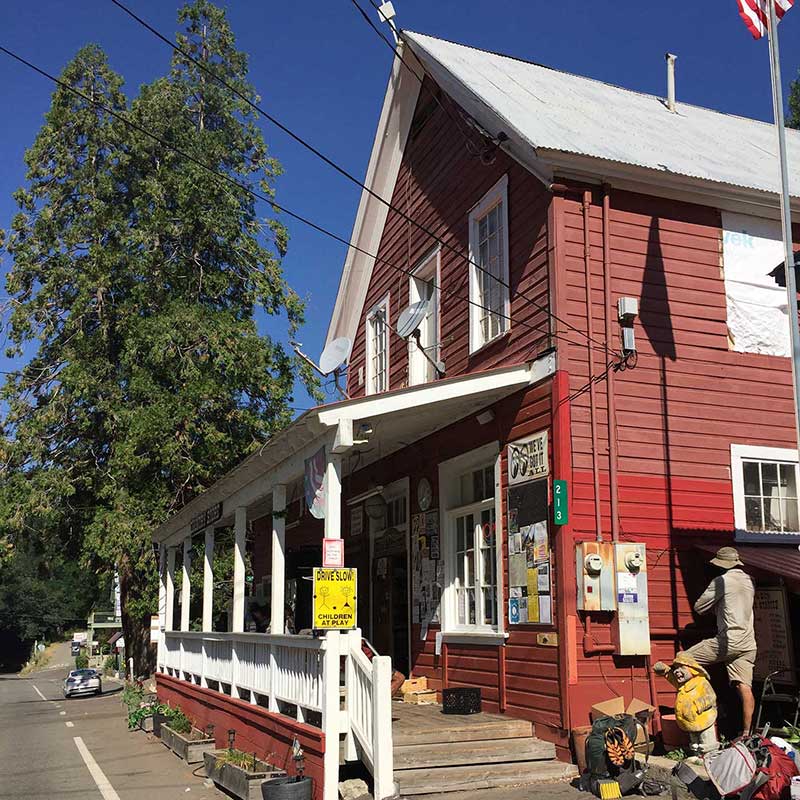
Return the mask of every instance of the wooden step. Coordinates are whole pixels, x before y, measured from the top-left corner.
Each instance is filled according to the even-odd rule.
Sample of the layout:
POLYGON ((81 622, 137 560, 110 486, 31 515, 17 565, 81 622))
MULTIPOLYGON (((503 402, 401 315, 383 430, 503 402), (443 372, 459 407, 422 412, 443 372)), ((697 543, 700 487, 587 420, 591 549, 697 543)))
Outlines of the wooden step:
POLYGON ((471 791, 503 787, 539 784, 567 780, 577 776, 577 768, 573 765, 555 761, 513 763, 442 767, 437 768, 409 769, 398 771, 394 777, 401 797, 413 795, 438 794, 445 792, 471 791))
POLYGON ((495 717, 488 720, 477 721, 470 725, 468 717, 454 717, 452 722, 447 721, 447 715, 439 715, 436 725, 427 726, 395 726, 393 730, 393 743, 395 748, 410 745, 478 741, 531 737, 533 733, 532 723, 522 720, 495 717))
POLYGON ((484 741, 459 742, 407 745, 394 748, 394 767, 396 771, 429 767, 446 767, 450 766, 518 762, 543 761, 555 759, 555 746, 551 743, 530 737, 513 740, 503 739, 484 741))

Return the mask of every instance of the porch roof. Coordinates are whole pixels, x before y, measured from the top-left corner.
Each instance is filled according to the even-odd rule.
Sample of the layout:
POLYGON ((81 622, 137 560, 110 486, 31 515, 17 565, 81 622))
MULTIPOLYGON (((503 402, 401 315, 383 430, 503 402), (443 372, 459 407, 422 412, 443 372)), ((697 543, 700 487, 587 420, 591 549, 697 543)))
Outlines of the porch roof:
POLYGON ((271 494, 273 486, 288 483, 303 477, 304 461, 324 445, 332 452, 344 453, 365 443, 358 465, 360 469, 496 402, 528 385, 541 381, 555 373, 555 353, 550 352, 530 363, 508 366, 369 396, 355 398, 320 406, 304 413, 228 473, 155 529, 152 537, 155 542, 172 545, 186 537, 195 516, 218 503, 223 504, 222 517, 214 524, 219 527, 232 521, 235 509, 242 506, 258 509, 257 517, 271 513, 271 494), (369 422, 372 429, 367 442, 358 438, 359 427, 369 422))

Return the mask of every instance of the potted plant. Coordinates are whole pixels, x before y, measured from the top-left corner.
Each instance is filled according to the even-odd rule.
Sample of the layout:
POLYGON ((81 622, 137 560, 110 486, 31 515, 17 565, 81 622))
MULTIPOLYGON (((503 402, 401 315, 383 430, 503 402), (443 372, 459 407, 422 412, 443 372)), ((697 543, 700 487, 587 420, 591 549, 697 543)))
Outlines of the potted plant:
POLYGON ((146 732, 159 736, 162 724, 169 721, 171 710, 169 706, 156 701, 142 701, 139 706, 129 711, 128 718, 128 725, 129 729, 140 729, 146 732))
POLYGON ((160 740, 179 757, 190 764, 203 762, 206 751, 215 749, 215 742, 213 736, 193 726, 190 721, 180 709, 174 709, 168 720, 160 725, 160 740))
POLYGON ((304 752, 298 739, 294 738, 292 752, 297 772, 296 776, 285 776, 274 778, 263 783, 261 789, 263 800, 312 800, 312 779, 304 776, 305 762, 304 752))
POLYGON ((231 748, 220 750, 212 750, 204 752, 205 773, 220 787, 243 800, 260 800, 261 796, 260 786, 265 782, 285 774, 264 760, 259 759, 254 755, 231 748))

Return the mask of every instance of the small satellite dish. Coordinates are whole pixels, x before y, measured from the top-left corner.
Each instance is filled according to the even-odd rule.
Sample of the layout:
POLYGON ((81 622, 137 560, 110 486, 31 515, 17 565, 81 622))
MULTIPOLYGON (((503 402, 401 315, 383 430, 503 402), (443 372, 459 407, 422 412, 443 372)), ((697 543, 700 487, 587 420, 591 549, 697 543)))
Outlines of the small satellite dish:
POLYGON ((426 315, 429 301, 426 300, 417 302, 412 304, 401 313, 396 326, 397 333, 401 338, 406 339, 414 333, 419 327, 426 315))
POLYGON ((352 347, 352 341, 347 337, 340 337, 329 342, 325 347, 319 359, 319 368, 322 373, 327 375, 338 369, 349 357, 352 347))

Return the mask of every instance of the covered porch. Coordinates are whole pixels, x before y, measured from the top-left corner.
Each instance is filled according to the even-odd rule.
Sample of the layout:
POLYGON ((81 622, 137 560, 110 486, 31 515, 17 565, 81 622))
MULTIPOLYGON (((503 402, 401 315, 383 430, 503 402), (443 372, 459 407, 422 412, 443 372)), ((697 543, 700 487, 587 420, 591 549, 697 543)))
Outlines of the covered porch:
MULTIPOLYGON (((307 752, 306 772, 316 778, 316 798, 335 800, 341 749, 345 761, 362 761, 373 775, 376 800, 395 794, 391 690, 392 659, 379 654, 370 659, 362 651, 362 630, 292 633, 286 626, 286 578, 287 542, 296 533, 287 517, 291 498, 304 498, 308 462, 322 454, 323 489, 317 494, 321 512, 320 539, 341 539, 344 498, 341 483, 356 468, 361 469, 552 374, 553 362, 543 359, 531 365, 520 365, 324 406, 308 412, 155 531, 160 557, 158 670, 168 698, 177 699, 181 692, 192 707, 218 707, 221 701, 239 719, 248 707, 270 731, 270 742, 298 740, 307 752), (269 539, 269 580, 262 585, 270 608, 268 633, 248 632, 248 607, 255 593, 247 578, 248 538, 257 519, 269 539), (215 580, 215 539, 223 527, 232 531, 233 555, 232 586, 215 580), (202 547, 202 583, 202 612, 191 620, 192 556, 202 547), (214 617, 214 598, 223 591, 231 602, 225 631, 214 617)), ((291 767, 289 756, 282 750, 277 757, 291 767)), ((225 731, 217 730, 220 743, 225 731)))

